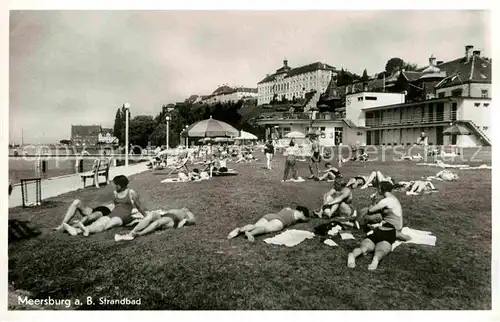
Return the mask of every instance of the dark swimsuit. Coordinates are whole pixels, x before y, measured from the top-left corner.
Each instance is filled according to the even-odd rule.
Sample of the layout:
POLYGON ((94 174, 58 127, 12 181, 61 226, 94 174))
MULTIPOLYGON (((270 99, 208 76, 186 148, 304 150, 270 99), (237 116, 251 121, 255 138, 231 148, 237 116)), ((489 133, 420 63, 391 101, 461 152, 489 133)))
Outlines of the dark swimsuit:
POLYGON ((389 230, 382 230, 377 228, 373 230, 373 233, 367 236, 367 239, 371 240, 374 244, 384 241, 388 242, 392 245, 396 240, 396 231, 395 227, 391 224, 385 222, 382 226, 386 228, 392 228, 389 230))
POLYGON ((163 217, 166 217, 171 218, 173 220, 174 224, 173 228, 177 228, 181 220, 176 216, 172 214, 168 214, 163 217))
POLYGON ((108 216, 111 212, 111 211, 108 207, 104 206, 98 206, 92 210, 92 213, 100 212, 103 216, 108 216))
POLYGON ((131 212, 133 208, 133 204, 130 195, 130 190, 128 190, 126 196, 122 198, 119 198, 117 193, 115 193, 114 204, 115 202, 115 208, 110 214, 110 218, 116 217, 120 218, 122 220, 122 224, 125 226, 131 222, 133 221, 133 216, 132 218, 131 212))

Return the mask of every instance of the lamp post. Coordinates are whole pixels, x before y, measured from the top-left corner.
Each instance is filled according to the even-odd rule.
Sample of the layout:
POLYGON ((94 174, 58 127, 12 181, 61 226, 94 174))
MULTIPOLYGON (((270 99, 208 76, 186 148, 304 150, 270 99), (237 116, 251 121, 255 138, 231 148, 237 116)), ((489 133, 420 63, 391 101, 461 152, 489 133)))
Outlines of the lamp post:
POLYGON ((189 148, 188 143, 189 143, 188 138, 188 127, 190 126, 186 125, 185 127, 186 143, 186 148, 189 148))
POLYGON ((129 113, 130 105, 129 103, 125 103, 123 106, 125 109, 125 114, 126 112, 125 119, 125 166, 128 166, 129 148, 129 113))
POLYGON ((170 116, 167 115, 166 118, 166 147, 168 151, 169 148, 169 128, 170 116))

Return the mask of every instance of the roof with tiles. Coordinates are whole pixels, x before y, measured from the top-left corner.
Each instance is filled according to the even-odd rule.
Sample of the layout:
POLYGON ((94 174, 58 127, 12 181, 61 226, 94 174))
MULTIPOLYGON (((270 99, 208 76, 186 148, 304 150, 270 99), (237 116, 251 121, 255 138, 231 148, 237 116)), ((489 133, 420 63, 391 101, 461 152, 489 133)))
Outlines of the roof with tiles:
POLYGON ((465 83, 491 83, 492 79, 492 69, 491 62, 477 55, 472 55, 469 61, 466 57, 460 58, 438 65, 441 71, 445 71, 447 76, 437 87, 441 88, 458 85, 465 83))

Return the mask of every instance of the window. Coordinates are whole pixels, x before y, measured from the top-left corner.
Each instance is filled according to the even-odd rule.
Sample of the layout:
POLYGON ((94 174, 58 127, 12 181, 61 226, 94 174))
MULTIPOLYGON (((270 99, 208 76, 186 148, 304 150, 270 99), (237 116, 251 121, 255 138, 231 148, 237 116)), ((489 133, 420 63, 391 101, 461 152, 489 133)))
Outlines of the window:
POLYGON ((363 97, 361 96, 362 97, 358 97, 357 100, 359 101, 363 101, 363 97))
POLYGON ((357 132, 357 136, 361 136, 364 134, 361 132, 357 132))
POLYGON ((484 107, 488 107, 489 105, 489 103, 484 103, 483 105, 484 107))
POLYGON ((458 97, 462 96, 463 90, 464 89, 458 88, 460 89, 456 89, 451 92, 451 95, 454 97, 458 97))
POLYGON ((488 130, 488 126, 483 126, 483 130, 488 130))
POLYGON ((479 107, 480 105, 480 103, 474 103, 475 108, 476 107, 479 107))
POLYGON ((488 90, 481 90, 481 97, 484 98, 488 98, 488 90))
POLYGON ((445 96, 445 92, 442 92, 438 93, 438 98, 444 98, 445 96))
POLYGON ((320 127, 320 131, 325 131, 326 129, 326 127, 320 127))
POLYGON ((365 100, 377 100, 377 97, 367 96, 366 95, 365 100))

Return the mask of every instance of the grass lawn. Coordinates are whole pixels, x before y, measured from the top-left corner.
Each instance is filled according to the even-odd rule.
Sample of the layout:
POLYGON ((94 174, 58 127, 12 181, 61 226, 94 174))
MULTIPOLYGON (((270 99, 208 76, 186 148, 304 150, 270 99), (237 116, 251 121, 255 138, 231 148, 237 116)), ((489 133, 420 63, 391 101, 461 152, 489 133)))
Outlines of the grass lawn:
MULTIPOLYGON (((263 162, 231 166, 241 173, 236 177, 216 178, 200 183, 178 184, 160 184, 163 176, 148 172, 132 177, 130 185, 140 193, 150 209, 188 206, 199 219, 196 226, 149 235, 130 242, 114 242, 113 235, 126 230, 120 228, 86 238, 81 236, 75 237, 49 230, 60 222, 68 203, 77 197, 92 205, 107 201, 112 189, 111 185, 100 189, 89 188, 52 198, 50 205, 38 210, 11 209, 8 217, 29 219, 44 232, 40 238, 9 244, 9 281, 18 288, 29 291, 37 298, 67 298, 84 300, 90 295, 96 302, 99 297, 141 299, 141 306, 83 306, 79 309, 245 310, 250 309, 352 310, 365 309, 461 309, 476 310, 491 309, 491 170, 457 170, 461 179, 457 182, 435 184, 440 191, 431 195, 415 196, 398 195, 404 208, 404 225, 412 228, 431 231, 437 238, 436 247, 408 244, 403 244, 383 260, 375 273, 367 270, 371 257, 359 258, 356 269, 346 268, 347 254, 363 237, 355 231, 356 240, 337 241, 341 247, 328 247, 319 236, 291 248, 264 244, 262 236, 253 245, 242 237, 229 241, 225 237, 234 227, 253 222, 266 213, 277 211, 294 201, 312 208, 320 206, 322 194, 332 185, 326 182, 282 183, 283 158, 277 157, 273 171, 263 169, 263 162)), ((440 168, 417 166, 412 162, 347 163, 341 170, 346 178, 356 174, 366 174, 376 169, 393 176, 396 180, 415 179, 436 173, 440 168)), ((355 205, 358 209, 368 205, 372 189, 354 191, 355 205)), ((324 221, 315 219, 292 228, 310 230, 324 221)), ((307 163, 299 165, 299 174, 307 178, 307 163)))

